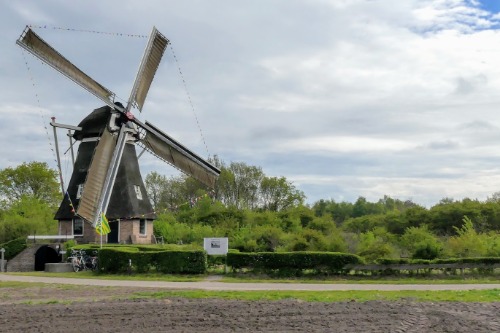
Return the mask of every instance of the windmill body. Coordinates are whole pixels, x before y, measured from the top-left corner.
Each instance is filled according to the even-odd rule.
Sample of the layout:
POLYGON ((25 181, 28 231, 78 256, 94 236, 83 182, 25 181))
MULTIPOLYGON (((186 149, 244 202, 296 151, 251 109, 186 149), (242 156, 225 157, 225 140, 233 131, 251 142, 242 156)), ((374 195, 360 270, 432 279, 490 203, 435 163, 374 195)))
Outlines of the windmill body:
MULTIPOLYGON (((150 243, 153 238, 152 222, 156 217, 141 176, 136 151, 135 140, 130 140, 125 146, 106 214, 110 223, 111 233, 106 236, 107 243, 150 243)), ((54 218, 60 222, 60 233, 66 235, 74 235, 82 242, 98 242, 100 238, 90 224, 86 224, 83 219, 75 214, 79 207, 81 197, 97 145, 103 132, 111 128, 116 128, 120 120, 111 116, 115 113, 108 105, 95 110, 77 125, 83 130, 74 132, 73 139, 80 141, 78 152, 75 162, 72 175, 67 188, 67 192, 54 218)))
MULTIPOLYGON (((131 111, 134 107, 142 111, 147 94, 165 49, 170 42, 154 27, 147 45, 126 107, 114 101, 115 94, 94 80, 65 58, 28 27, 25 28, 17 44, 104 102, 105 106, 97 109, 83 119, 73 134, 73 138, 81 143, 67 190, 55 217, 59 222, 60 235, 71 235, 83 242, 96 242, 99 237, 95 228, 99 225, 101 216, 106 215, 110 223, 111 233, 106 235, 105 242, 138 243, 150 243, 152 239, 152 222, 156 217, 147 194, 139 169, 139 164, 135 149, 136 145, 209 187, 214 187, 220 170, 150 123, 143 123, 134 117, 131 111)), ((72 128, 69 124, 64 128, 72 128)))

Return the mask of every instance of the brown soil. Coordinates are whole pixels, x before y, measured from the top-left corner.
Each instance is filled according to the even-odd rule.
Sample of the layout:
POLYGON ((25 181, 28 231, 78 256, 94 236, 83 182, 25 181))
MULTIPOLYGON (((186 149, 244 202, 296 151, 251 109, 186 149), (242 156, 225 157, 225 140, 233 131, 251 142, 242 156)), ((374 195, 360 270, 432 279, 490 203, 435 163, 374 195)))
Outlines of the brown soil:
MULTIPOLYGON (((242 331, 255 332, 415 332, 500 332, 500 303, 419 303, 410 301, 388 302, 374 301, 362 303, 354 302, 324 303, 291 300, 281 301, 236 301, 213 299, 188 299, 178 298, 156 299, 130 299, 130 288, 117 287, 63 286, 48 286, 41 287, 0 289, 0 332, 196 332, 238 332, 242 331)), ((147 288, 142 291, 154 292, 155 289, 147 288)))

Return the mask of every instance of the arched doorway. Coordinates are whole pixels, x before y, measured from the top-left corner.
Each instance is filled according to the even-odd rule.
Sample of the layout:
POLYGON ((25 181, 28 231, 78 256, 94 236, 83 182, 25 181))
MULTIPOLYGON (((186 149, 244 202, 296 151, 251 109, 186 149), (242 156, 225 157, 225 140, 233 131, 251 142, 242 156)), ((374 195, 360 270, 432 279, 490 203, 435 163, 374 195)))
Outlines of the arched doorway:
POLYGON ((61 262, 61 255, 53 248, 48 245, 44 245, 39 248, 35 254, 35 271, 44 271, 45 269, 45 263, 56 263, 61 262))

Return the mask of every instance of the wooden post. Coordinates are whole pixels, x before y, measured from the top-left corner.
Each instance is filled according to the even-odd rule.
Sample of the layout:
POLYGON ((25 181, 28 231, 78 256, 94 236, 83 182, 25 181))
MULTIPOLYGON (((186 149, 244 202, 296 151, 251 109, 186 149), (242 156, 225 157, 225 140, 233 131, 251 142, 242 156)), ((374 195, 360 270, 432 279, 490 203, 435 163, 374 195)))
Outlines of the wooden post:
POLYGON ((0 250, 1 257, 0 258, 0 272, 4 273, 4 256, 5 250, 6 249, 2 248, 0 250))

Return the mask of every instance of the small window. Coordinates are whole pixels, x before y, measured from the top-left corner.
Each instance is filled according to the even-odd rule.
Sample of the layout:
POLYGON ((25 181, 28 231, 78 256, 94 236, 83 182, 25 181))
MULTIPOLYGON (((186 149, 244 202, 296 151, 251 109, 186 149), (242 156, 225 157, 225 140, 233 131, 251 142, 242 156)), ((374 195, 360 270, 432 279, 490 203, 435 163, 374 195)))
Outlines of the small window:
POLYGON ((79 184, 78 187, 76 197, 76 199, 80 199, 83 191, 83 184, 79 184))
POLYGON ((137 199, 141 200, 143 199, 141 189, 139 185, 134 185, 135 192, 137 197, 137 199))
POLYGON ((146 235, 147 229, 146 227, 147 223, 146 225, 146 220, 144 219, 140 219, 139 227, 139 231, 140 235, 146 235))
POLYGON ((73 235, 76 236, 83 236, 83 220, 80 218, 76 218, 74 219, 73 220, 73 235))

